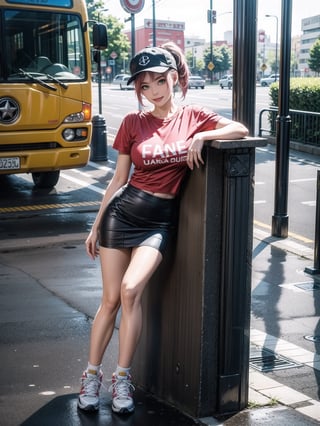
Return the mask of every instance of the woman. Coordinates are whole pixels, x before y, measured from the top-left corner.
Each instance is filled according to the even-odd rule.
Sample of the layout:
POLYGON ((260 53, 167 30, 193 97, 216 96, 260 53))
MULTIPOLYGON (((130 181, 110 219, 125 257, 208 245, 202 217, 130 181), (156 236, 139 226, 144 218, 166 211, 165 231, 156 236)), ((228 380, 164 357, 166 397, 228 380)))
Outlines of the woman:
POLYGON ((201 152, 205 140, 218 139, 236 139, 244 137, 248 134, 246 127, 241 124, 222 117, 215 113, 196 106, 178 106, 174 99, 174 87, 179 84, 184 98, 187 92, 189 71, 185 58, 180 49, 173 43, 168 43, 163 46, 143 49, 130 62, 131 77, 127 84, 134 82, 136 93, 141 106, 145 98, 153 107, 151 111, 140 111, 129 113, 124 119, 116 136, 113 147, 119 152, 115 173, 107 188, 95 221, 86 242, 87 253, 93 259, 99 255, 102 269, 103 285, 102 301, 93 322, 91 335, 88 367, 83 373, 78 405, 83 410, 97 410, 99 406, 99 390, 102 380, 101 362, 113 332, 116 317, 120 304, 122 309, 119 333, 119 349, 118 364, 112 378, 112 411, 119 413, 127 413, 135 410, 132 394, 134 389, 131 381, 130 368, 142 327, 141 299, 144 288, 162 260, 170 237, 175 233, 179 189, 188 169, 193 169, 203 163, 201 152), (132 163, 135 168, 130 176, 132 163))

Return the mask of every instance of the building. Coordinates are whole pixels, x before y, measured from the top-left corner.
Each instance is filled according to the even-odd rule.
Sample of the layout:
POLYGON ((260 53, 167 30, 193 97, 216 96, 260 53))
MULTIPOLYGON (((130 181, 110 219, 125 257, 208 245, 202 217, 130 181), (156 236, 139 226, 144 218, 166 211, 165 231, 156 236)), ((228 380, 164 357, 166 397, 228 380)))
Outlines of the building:
MULTIPOLYGON (((175 43, 184 51, 185 47, 184 38, 185 23, 183 22, 167 20, 156 20, 155 25, 156 47, 166 42, 171 41, 175 43)), ((137 52, 142 49, 148 46, 153 46, 153 39, 154 27, 152 19, 144 19, 144 25, 135 29, 135 51, 137 52)), ((131 43, 131 32, 127 31, 126 33, 131 43)))
POLYGON ((308 62, 310 49, 318 38, 320 37, 320 15, 316 15, 311 17, 302 19, 301 28, 302 32, 301 39, 299 59, 299 65, 298 65, 301 76, 312 76, 315 74, 309 68, 308 62))

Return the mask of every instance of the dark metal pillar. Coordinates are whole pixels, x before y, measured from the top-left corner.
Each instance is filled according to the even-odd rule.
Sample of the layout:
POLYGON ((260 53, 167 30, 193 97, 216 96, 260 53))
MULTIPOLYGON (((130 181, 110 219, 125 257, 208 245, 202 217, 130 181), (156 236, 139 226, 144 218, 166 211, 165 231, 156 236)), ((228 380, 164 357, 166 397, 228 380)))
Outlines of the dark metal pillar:
POLYGON ((291 118, 289 114, 290 71, 291 45, 292 0, 282 0, 281 25, 280 60, 279 95, 278 104, 278 109, 279 113, 276 122, 276 160, 275 185, 274 214, 272 218, 272 235, 277 237, 286 238, 288 235, 288 216, 287 212, 288 198, 288 184, 289 162, 290 128, 291 118))
POLYGON ((234 0, 233 58, 233 118, 245 124, 248 128, 251 136, 255 135, 255 108, 256 86, 256 36, 257 30, 256 26, 257 14, 257 0, 234 0))

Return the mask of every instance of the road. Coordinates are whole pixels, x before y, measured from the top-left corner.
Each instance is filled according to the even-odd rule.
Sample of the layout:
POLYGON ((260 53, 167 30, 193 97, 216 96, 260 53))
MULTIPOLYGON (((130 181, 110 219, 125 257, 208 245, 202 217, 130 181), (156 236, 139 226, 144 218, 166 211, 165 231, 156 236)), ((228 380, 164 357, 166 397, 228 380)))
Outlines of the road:
MULTIPOLYGON (((92 163, 81 169, 63 171, 58 186, 48 194, 44 191, 34 190, 30 175, 0 176, 1 193, 6 196, 0 200, 0 208, 10 207, 15 208, 15 212, 19 212, 19 205, 46 204, 58 205, 58 210, 61 211, 60 204, 63 203, 84 201, 98 204, 99 201, 116 160, 116 156, 111 147, 117 130, 124 115, 129 111, 138 108, 137 100, 133 91, 121 91, 116 86, 102 85, 102 104, 103 114, 106 119, 108 133, 107 138, 109 158, 109 163, 92 163)), ((316 178, 319 167, 319 161, 318 157, 292 151, 290 154, 288 208, 290 236, 312 248, 314 245, 316 200, 316 178)), ((271 224, 274 208, 275 152, 273 146, 270 145, 256 150, 255 193, 255 225, 267 232, 271 233, 271 224)), ((217 86, 208 86, 203 90, 189 90, 186 100, 181 102, 200 104, 217 111, 227 117, 231 117, 232 90, 222 90, 217 86)), ((268 88, 257 87, 257 117, 260 110, 269 104, 268 88)), ((94 114, 98 113, 97 109, 98 103, 97 97, 98 87, 94 84, 94 114)), ((51 214, 57 214, 57 209, 51 208, 51 214)), ((176 97, 180 102, 180 96, 177 92, 176 97)), ((80 206, 83 210, 89 206, 80 206)), ((31 206, 29 211, 33 211, 31 206)))

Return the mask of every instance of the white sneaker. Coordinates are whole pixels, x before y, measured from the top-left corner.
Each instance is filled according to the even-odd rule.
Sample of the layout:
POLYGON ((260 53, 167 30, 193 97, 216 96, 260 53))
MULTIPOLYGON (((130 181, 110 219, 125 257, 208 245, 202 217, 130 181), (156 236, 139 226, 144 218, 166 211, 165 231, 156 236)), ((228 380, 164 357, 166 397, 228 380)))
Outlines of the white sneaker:
POLYGON ((83 410, 88 411, 95 411, 99 409, 99 391, 101 386, 103 375, 102 370, 97 374, 90 374, 86 371, 84 371, 81 380, 81 387, 78 399, 78 407, 83 410))
POLYGON ((112 378, 112 384, 109 389, 110 393, 112 390, 112 400, 113 398, 112 407, 112 411, 116 413, 129 413, 133 412, 135 408, 133 400, 133 395, 134 387, 131 382, 131 376, 120 372, 119 376, 113 373, 112 378))

